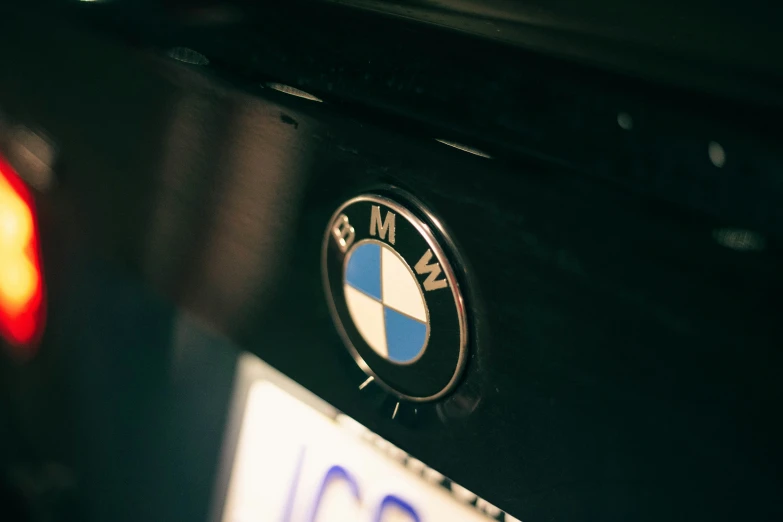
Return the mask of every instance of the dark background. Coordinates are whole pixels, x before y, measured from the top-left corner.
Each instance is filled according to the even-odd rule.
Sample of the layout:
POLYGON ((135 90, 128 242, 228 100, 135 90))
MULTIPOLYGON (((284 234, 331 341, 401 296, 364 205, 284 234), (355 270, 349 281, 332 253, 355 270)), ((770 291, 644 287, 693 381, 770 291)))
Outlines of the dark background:
POLYGON ((511 20, 528 12, 509 3, 488 4, 502 12, 489 17, 515 26, 514 38, 489 37, 472 4, 439 7, 442 18, 425 18, 433 4, 377 4, 368 10, 311 1, 273 7, 205 2, 196 9, 177 3, 74 3, 4 6, 0 20, 0 96, 4 148, 20 125, 45 135, 57 147, 56 186, 38 196, 49 297, 49 326, 37 358, 25 364, 2 359, 1 463, 8 491, 34 511, 91 520, 205 519, 209 510, 237 350, 249 350, 406 451, 522 520, 780 520, 783 515, 781 488, 781 239, 783 223, 778 40, 766 28, 776 15, 747 3, 735 11, 691 4, 667 18, 666 4, 614 10, 597 3, 594 19, 579 6, 551 4, 552 24, 511 20), (448 226, 471 277, 466 285, 474 335, 467 375, 456 394, 400 420, 390 418, 394 403, 374 390, 357 391, 362 379, 331 323, 320 279, 320 244, 330 215, 343 201, 374 184, 391 182, 414 193, 448 226), (277 92, 270 81, 295 86, 325 100, 318 104, 277 92), (483 159, 434 140, 463 142, 491 156, 483 159), (719 168, 708 156, 711 142, 719 143, 726 157, 719 168), (207 59, 183 64, 183 46, 207 59))

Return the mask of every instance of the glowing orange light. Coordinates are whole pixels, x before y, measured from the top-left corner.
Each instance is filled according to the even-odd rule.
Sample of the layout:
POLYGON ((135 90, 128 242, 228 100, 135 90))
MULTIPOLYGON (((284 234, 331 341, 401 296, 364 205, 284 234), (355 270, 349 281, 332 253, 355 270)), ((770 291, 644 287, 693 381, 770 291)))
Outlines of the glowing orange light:
POLYGON ((29 208, 18 197, 9 184, 5 182, 0 177, 0 251, 7 251, 13 249, 19 250, 24 248, 30 241, 32 232, 32 217, 29 208))
POLYGON ((41 334, 44 321, 43 287, 32 198, 26 188, 16 176, 9 165, 0 158, 0 335, 13 346, 31 346, 37 341, 41 334))
POLYGON ((0 305, 11 315, 18 315, 34 297, 38 282, 38 275, 33 265, 24 256, 9 256, 8 260, 0 260, 0 305))

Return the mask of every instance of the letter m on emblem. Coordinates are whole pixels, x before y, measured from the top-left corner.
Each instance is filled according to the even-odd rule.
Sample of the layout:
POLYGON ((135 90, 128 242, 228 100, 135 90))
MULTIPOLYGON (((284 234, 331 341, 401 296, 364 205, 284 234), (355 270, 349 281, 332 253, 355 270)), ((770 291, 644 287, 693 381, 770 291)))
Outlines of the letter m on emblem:
POLYGON ((373 205, 371 210, 370 229, 370 236, 378 236, 383 240, 385 239, 388 232, 388 242, 395 245, 395 224, 396 216, 392 211, 387 211, 386 218, 382 222, 381 215, 381 211, 379 206, 373 205))

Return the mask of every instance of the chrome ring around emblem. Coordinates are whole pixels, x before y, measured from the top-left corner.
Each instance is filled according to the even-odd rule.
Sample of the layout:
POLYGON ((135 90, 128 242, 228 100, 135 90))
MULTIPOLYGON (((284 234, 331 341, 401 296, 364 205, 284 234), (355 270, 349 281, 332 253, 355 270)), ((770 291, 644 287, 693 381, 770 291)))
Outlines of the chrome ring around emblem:
POLYGON ((468 324, 465 305, 452 260, 458 259, 452 245, 439 222, 414 198, 396 188, 351 198, 337 209, 329 221, 323 244, 322 273, 330 310, 339 333, 358 366, 381 386, 403 399, 420 402, 440 399, 455 388, 466 364, 468 351, 468 324))

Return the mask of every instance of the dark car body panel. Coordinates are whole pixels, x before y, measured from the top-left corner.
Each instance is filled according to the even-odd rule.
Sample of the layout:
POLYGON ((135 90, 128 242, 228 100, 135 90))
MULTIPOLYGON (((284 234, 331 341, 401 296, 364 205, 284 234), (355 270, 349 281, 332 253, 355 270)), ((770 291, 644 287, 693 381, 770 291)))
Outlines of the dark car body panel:
MULTIPOLYGON (((522 520, 781 520, 781 405, 783 173, 778 81, 678 85, 674 75, 642 77, 608 59, 602 63, 535 46, 520 46, 369 11, 318 3, 309 11, 236 7, 215 18, 176 6, 72 6, 36 12, 18 6, 0 21, 0 90, 4 144, 17 125, 36 130, 57 145, 56 185, 38 195, 45 267, 49 284, 49 325, 37 358, 24 364, 4 360, 2 383, 10 420, 1 433, 4 468, 41 470, 52 461, 70 471, 73 510, 92 520, 202 520, 209 514, 237 352, 248 350, 396 445, 522 520), (439 217, 460 251, 473 334, 468 369, 456 394, 392 420, 395 399, 377 390, 358 391, 362 378, 331 322, 321 279, 321 243, 330 215, 346 198, 381 185, 397 185, 416 195, 439 217), (271 82, 295 86, 324 100, 320 103, 274 91, 271 82), (181 63, 177 47, 190 48, 209 63, 181 63), (725 150, 725 164, 717 167, 708 154, 711 141, 725 150), (463 143, 488 157, 468 153, 435 140, 463 143), (617 125, 620 113, 634 118, 631 131, 617 125), (727 242, 736 233, 753 240, 727 242)), ((713 49, 678 54, 668 50, 681 63, 706 63, 693 77, 740 66, 708 62, 713 49)), ((761 60, 741 63, 776 79, 775 66, 761 60)))

